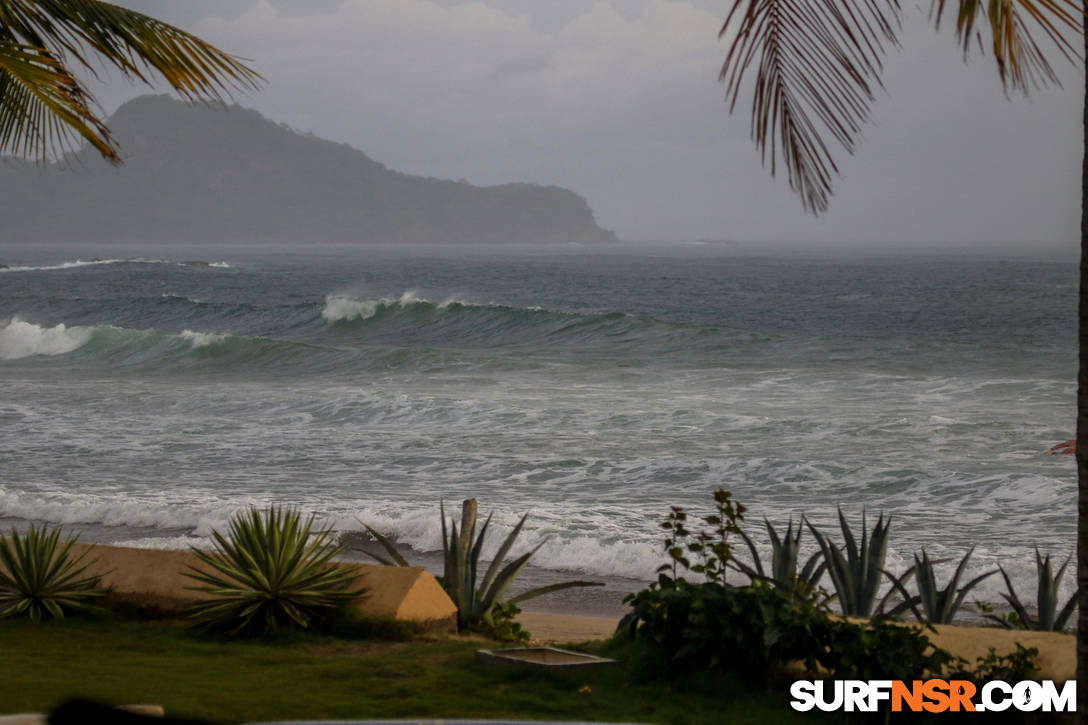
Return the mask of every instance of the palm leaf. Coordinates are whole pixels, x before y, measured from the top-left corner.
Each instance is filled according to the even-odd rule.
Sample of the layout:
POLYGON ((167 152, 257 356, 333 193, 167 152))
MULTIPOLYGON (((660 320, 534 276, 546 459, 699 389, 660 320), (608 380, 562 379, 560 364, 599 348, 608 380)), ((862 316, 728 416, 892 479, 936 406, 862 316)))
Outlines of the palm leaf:
MULTIPOLYGON (((853 154, 863 122, 869 121, 874 88, 880 87, 881 60, 887 46, 897 46, 901 18, 899 0, 735 0, 718 36, 731 38, 719 78, 726 86, 726 99, 732 114, 748 78, 754 73, 751 136, 774 177, 780 160, 785 165, 790 187, 800 195, 804 209, 817 215, 827 210, 832 189, 832 177, 839 172, 830 145, 836 145, 853 154)), ((990 30, 995 61, 1004 87, 1025 92, 1030 88, 1055 84, 1059 81, 1032 32, 1038 31, 1072 62, 1082 57, 1068 36, 1083 33, 1083 8, 1080 0, 957 0, 956 36, 966 54, 981 16, 990 30)), ((947 0, 933 0, 933 15, 939 28, 947 0)))
POLYGON ((117 145, 97 112, 97 103, 69 67, 69 61, 95 76, 97 60, 117 68, 125 76, 150 85, 158 75, 187 99, 219 100, 233 90, 254 91, 263 79, 238 59, 187 32, 146 15, 99 0, 0 0, 0 151, 46 159, 84 139, 104 157, 118 163, 117 145))
MULTIPOLYGON (((1067 36, 1082 33, 1084 8, 1079 0, 959 0, 956 15, 956 36, 962 47, 966 59, 973 38, 981 39, 976 29, 980 15, 989 26, 992 51, 1002 81, 1006 88, 1027 93, 1030 89, 1059 84, 1059 79, 1031 32, 1034 25, 1068 61, 1075 61, 1081 55, 1067 36)), ((945 12, 946 0, 935 0, 934 15, 938 29, 945 12)))
POLYGON ((18 43, 0 36, 0 152, 30 157, 56 155, 80 136, 85 139, 106 158, 116 158, 113 141, 106 126, 96 116, 90 106, 90 96, 82 84, 55 57, 32 46, 18 43))
POLYGON ((726 83, 726 99, 734 110, 748 72, 758 57, 750 131, 765 162, 769 159, 772 176, 776 173, 781 152, 791 188, 800 194, 805 209, 817 213, 827 210, 832 175, 839 172, 825 139, 825 134, 852 154, 861 124, 869 118, 874 86, 878 84, 885 45, 898 44, 899 8, 897 0, 735 0, 719 35, 733 34, 719 78, 726 83))

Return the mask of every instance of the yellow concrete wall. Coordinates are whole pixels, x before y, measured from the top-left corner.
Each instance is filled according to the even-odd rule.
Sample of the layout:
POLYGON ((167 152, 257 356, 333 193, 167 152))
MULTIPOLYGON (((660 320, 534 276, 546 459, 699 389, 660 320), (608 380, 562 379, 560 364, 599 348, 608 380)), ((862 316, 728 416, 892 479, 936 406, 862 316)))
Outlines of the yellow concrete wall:
MULTIPOLYGON (((112 595, 119 601, 146 607, 153 607, 169 612, 178 612, 191 602, 209 596, 189 589, 200 584, 183 574, 193 568, 206 569, 191 551, 154 550, 98 545, 75 544, 72 551, 77 555, 84 553, 89 564, 88 573, 101 576, 103 586, 112 590, 112 595)), ((367 589, 366 595, 359 600, 359 610, 374 616, 389 616, 418 623, 433 631, 456 631, 456 607, 432 575, 421 567, 396 567, 351 563, 342 563, 338 565, 354 568, 359 576, 359 584, 367 589)))

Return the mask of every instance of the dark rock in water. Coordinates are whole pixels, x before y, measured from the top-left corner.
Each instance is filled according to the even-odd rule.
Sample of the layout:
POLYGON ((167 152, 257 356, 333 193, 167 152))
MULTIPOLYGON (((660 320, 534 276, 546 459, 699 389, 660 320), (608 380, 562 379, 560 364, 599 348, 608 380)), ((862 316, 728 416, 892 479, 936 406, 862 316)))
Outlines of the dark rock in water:
POLYGON ((194 260, 190 261, 183 261, 181 264, 185 266, 210 267, 210 263, 206 261, 198 260, 194 260))
POLYGON ((8 269, 9 267, 8 265, 4 264, 0 264, 0 269, 8 269))

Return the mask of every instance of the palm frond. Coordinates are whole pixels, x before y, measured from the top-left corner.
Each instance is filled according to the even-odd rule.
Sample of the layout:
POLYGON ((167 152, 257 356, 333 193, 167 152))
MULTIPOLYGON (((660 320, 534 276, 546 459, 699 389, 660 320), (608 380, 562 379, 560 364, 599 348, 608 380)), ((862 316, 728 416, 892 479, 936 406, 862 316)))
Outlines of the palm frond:
POLYGON ((54 56, 35 47, 22 44, 0 37, 0 153, 11 153, 29 157, 44 157, 57 154, 81 137, 86 140, 107 159, 116 160, 115 144, 105 124, 96 116, 91 107, 92 99, 80 81, 54 56))
MULTIPOLYGON (((827 210, 837 166, 831 148, 835 144, 853 154, 862 123, 869 120, 874 88, 880 86, 881 60, 887 46, 898 45, 901 14, 898 0, 735 0, 718 36, 731 38, 719 79, 726 84, 726 99, 732 112, 755 64, 750 134, 774 177, 781 156, 791 188, 800 195, 804 209, 817 215, 827 210)), ((1047 39, 1069 61, 1082 59, 1072 39, 1084 31, 1084 10, 1080 0, 931 0, 931 14, 938 29, 948 4, 956 6, 956 36, 966 55, 974 38, 982 45, 979 19, 989 27, 994 57, 1004 88, 1027 93, 1030 88, 1058 84, 1058 78, 1036 36, 1047 39)))
POLYGON ((862 123, 869 118, 874 86, 878 86, 881 58, 887 45, 897 45, 900 19, 898 0, 736 0, 718 36, 733 35, 719 78, 726 83, 726 97, 733 111, 752 63, 757 63, 751 119, 751 135, 774 176, 781 153, 791 188, 800 194, 805 209, 816 214, 827 210, 833 176, 839 170, 824 138, 828 136, 852 154, 862 123))
POLYGON ((57 53, 73 59, 92 72, 95 68, 89 50, 128 76, 145 83, 152 83, 151 70, 155 71, 177 91, 187 97, 218 97, 233 90, 255 90, 263 78, 236 58, 191 34, 147 15, 116 5, 98 0, 4 0, 0 5, 0 22, 11 35, 43 48, 54 48, 57 53))
POLYGON ((159 76, 186 99, 220 100, 233 91, 257 90, 263 78, 240 60, 195 36, 152 17, 99 0, 0 0, 0 143, 0 151, 47 159, 83 138, 108 160, 118 161, 117 146, 97 112, 97 103, 68 67, 71 62, 95 75, 97 60, 117 68, 124 76, 150 85, 159 76))
MULTIPOLYGON (((1084 8, 1079 0, 959 0, 956 15, 956 36, 967 58, 973 38, 982 46, 982 41, 977 29, 980 15, 989 26, 992 50, 1002 82, 1006 89, 1028 93, 1031 89, 1061 84, 1056 74, 1032 33, 1033 27, 1047 38, 1067 60, 1074 61, 1082 57, 1069 37, 1083 32, 1084 8)), ((946 9, 947 0, 932 0, 931 14, 938 29, 946 9)))

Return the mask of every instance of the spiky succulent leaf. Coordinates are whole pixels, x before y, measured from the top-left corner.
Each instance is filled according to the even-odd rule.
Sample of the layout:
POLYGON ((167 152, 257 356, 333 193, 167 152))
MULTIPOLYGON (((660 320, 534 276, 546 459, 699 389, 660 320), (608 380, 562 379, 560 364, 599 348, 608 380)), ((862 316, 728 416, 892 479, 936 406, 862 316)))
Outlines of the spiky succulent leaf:
POLYGON ((389 539, 373 528, 360 520, 360 522, 389 555, 389 559, 365 550, 363 553, 372 558, 387 566, 394 566, 407 567, 411 565, 406 560, 399 552, 389 539))
POLYGON ((0 539, 0 618, 25 616, 36 622, 52 618, 63 618, 66 611, 95 611, 94 601, 106 594, 98 588, 100 577, 84 575, 90 563, 84 564, 86 553, 74 558, 70 552, 76 538, 60 541, 61 530, 31 526, 23 536, 13 530, 9 537, 0 539))
POLYGON ((510 604, 515 604, 558 591, 570 588, 605 586, 604 582, 580 581, 567 581, 554 584, 542 586, 528 590, 508 599, 505 603, 510 604))
POLYGON ((521 531, 528 517, 528 513, 525 513, 500 546, 486 572, 483 581, 481 582, 480 589, 486 591, 491 587, 500 570, 505 559, 521 531))
POLYGON ((494 603, 498 602, 520 572, 528 562, 532 555, 536 553, 545 542, 541 542, 534 548, 505 565, 495 577, 490 587, 486 590, 480 589, 483 593, 478 604, 482 613, 489 610, 494 603))
POLYGON ((543 543, 508 563, 506 559, 529 515, 524 515, 504 539, 487 569, 482 580, 478 580, 479 565, 493 514, 489 514, 479 532, 475 530, 476 510, 474 505, 464 507, 460 530, 452 519, 447 530, 444 507, 441 505, 444 564, 443 586, 458 608, 458 623, 460 628, 479 629, 489 623, 493 610, 501 604, 511 604, 565 588, 600 585, 593 582, 566 582, 538 588, 523 593, 508 602, 503 602, 502 597, 516 577, 543 543), (465 537, 466 528, 471 535, 465 537))
MULTIPOLYGON (((862 528, 860 537, 855 537, 840 508, 838 515, 844 544, 842 548, 836 546, 813 526, 810 522, 806 522, 817 541, 843 613, 848 616, 868 617, 872 615, 877 604, 877 594, 884 571, 890 520, 885 521, 882 513, 870 533, 867 527, 867 519, 864 511, 862 518, 862 528)), ((880 604, 881 611, 888 598, 887 593, 880 604)))
POLYGON ((272 506, 264 510, 253 509, 236 515, 228 522, 228 536, 213 531, 214 550, 209 552, 194 549, 194 554, 209 570, 192 567, 185 575, 202 585, 189 588, 207 594, 211 597, 194 604, 186 610, 201 628, 234 636, 263 635, 285 626, 309 627, 313 622, 347 606, 365 591, 354 586, 356 575, 352 569, 333 565, 331 561, 343 548, 330 543, 331 531, 313 531, 313 515, 303 523, 300 512, 272 506))

